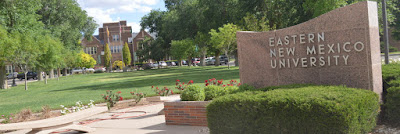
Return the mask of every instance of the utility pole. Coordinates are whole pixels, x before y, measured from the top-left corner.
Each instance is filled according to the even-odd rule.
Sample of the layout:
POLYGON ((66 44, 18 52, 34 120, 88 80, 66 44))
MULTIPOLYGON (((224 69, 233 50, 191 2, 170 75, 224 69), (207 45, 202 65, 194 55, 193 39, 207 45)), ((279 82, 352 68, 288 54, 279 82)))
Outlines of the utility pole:
POLYGON ((383 18, 384 34, 384 38, 383 36, 384 41, 385 45, 384 43, 385 49, 385 64, 389 64, 389 46, 388 39, 389 41, 388 34, 388 26, 387 17, 386 4, 386 0, 382 0, 382 10, 383 18))

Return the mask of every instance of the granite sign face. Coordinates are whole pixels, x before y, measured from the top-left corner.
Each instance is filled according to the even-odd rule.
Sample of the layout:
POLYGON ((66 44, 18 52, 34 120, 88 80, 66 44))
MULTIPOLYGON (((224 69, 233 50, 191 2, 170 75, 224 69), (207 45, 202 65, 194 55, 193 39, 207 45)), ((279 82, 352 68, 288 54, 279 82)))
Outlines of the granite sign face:
POLYGON ((331 11, 307 22, 291 27, 274 31, 264 32, 238 32, 237 35, 239 60, 240 64, 240 76, 241 82, 258 87, 306 83, 322 85, 345 85, 349 87, 359 88, 371 90, 379 94, 382 92, 382 80, 380 50, 378 18, 377 4, 374 2, 365 1, 331 11))

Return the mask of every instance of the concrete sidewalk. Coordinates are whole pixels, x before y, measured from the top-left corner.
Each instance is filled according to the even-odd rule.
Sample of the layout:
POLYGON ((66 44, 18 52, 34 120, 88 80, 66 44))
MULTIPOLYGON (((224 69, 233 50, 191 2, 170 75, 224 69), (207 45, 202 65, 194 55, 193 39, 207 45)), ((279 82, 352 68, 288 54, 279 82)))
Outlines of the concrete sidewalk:
MULTIPOLYGON (((165 125, 165 119, 164 115, 157 115, 164 107, 163 103, 158 103, 156 104, 146 105, 142 106, 134 107, 111 112, 98 115, 89 118, 87 119, 105 118, 110 117, 115 114, 122 112, 127 112, 117 117, 123 119, 118 119, 104 120, 92 123, 85 125, 96 129, 97 130, 91 134, 109 134, 113 133, 124 134, 181 134, 208 134, 209 132, 208 127, 183 126, 165 125)), ((171 101, 180 100, 179 95, 174 95, 162 99, 171 101)))

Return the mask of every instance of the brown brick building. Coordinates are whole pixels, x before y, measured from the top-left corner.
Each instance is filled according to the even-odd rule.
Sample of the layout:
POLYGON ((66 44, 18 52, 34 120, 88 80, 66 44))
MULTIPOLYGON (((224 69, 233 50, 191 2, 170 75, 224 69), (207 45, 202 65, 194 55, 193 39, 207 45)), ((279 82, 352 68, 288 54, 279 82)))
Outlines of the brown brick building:
POLYGON ((104 66, 104 48, 106 43, 109 44, 110 49, 112 54, 112 64, 114 61, 121 60, 122 62, 122 49, 125 43, 128 43, 129 48, 131 53, 132 63, 129 64, 132 65, 134 60, 137 61, 136 52, 138 48, 138 43, 146 37, 150 37, 154 39, 155 37, 146 32, 147 31, 142 30, 138 33, 132 33, 132 27, 128 26, 126 21, 119 21, 121 22, 104 23, 102 27, 103 28, 99 28, 99 35, 92 36, 92 42, 82 38, 81 45, 84 51, 92 56, 97 62, 97 66, 104 66), (107 30, 108 29, 109 34, 107 37, 107 30))

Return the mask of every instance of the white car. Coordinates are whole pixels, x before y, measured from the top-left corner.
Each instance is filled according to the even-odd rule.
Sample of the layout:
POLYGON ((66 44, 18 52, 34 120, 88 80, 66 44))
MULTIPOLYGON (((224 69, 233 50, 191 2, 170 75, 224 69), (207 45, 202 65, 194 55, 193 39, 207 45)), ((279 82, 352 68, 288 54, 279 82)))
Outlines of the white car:
POLYGON ((168 64, 164 61, 160 61, 159 64, 161 67, 166 67, 167 65, 168 64))
POLYGON ((10 79, 17 78, 18 73, 16 72, 12 72, 14 73, 10 73, 7 77, 7 79, 10 79))
POLYGON ((92 72, 96 71, 92 68, 88 68, 90 69, 85 69, 86 72, 92 72))
POLYGON ((82 73, 82 69, 80 69, 74 68, 71 72, 72 74, 81 73, 82 73))

